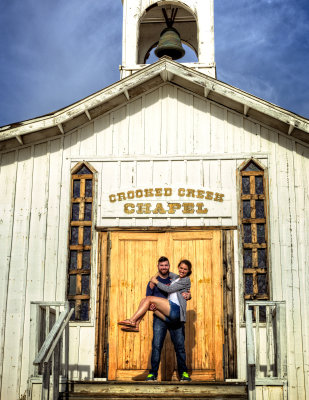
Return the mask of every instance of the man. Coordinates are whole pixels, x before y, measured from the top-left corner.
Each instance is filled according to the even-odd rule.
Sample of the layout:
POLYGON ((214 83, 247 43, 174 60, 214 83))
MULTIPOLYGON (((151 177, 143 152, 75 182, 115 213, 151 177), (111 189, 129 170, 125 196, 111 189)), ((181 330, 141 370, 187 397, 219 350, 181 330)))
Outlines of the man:
MULTIPOLYGON (((168 323, 162 320, 155 315, 153 315, 153 336, 151 362, 151 369, 145 381, 156 381, 160 362, 161 353, 167 331, 169 330, 176 354, 178 371, 181 381, 191 381, 188 372, 186 364, 185 339, 185 331, 184 322, 168 323)), ((160 257, 158 261, 158 271, 159 275, 157 279, 164 284, 170 284, 172 275, 169 271, 170 266, 169 261, 166 257, 160 257)), ((158 287, 150 282, 147 284, 146 296, 155 296, 165 298, 169 295, 157 288, 158 287)), ((191 293, 182 293, 183 297, 187 300, 191 299, 191 293)), ((155 311, 155 307, 154 305, 149 308, 153 311, 155 311)))

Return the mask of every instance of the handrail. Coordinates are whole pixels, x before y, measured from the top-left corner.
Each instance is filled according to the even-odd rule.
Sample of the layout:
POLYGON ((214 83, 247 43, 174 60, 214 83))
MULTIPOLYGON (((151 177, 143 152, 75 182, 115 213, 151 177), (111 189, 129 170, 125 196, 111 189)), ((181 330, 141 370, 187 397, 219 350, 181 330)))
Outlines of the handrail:
POLYGON ((256 385, 267 384, 267 382, 286 385, 287 372, 286 357, 286 320, 285 301, 246 301, 246 306, 245 310, 246 320, 247 362, 248 390, 250 400, 256 400, 256 385), (265 370, 261 369, 261 364, 262 360, 265 364, 265 370), (266 344, 266 352, 264 355, 263 350, 266 344), (264 347, 259 345, 264 342, 264 347), (261 308, 265 309, 262 314, 261 308), (253 322, 253 315, 254 317, 254 325, 253 322))
POLYGON ((68 384, 68 362, 69 340, 69 321, 75 309, 70 309, 68 300, 65 302, 32 302, 33 310, 33 314, 31 318, 32 328, 32 342, 34 345, 33 356, 34 360, 32 365, 36 367, 30 371, 29 380, 29 396, 32 391, 31 380, 42 375, 42 389, 41 400, 50 400, 50 380, 52 375, 52 400, 58 400, 59 392, 60 376, 65 379, 66 384, 68 384), (39 350, 39 339, 42 333, 46 335, 44 342, 39 350), (56 318, 51 329, 51 315, 54 315, 56 318), (63 311, 60 314, 60 307, 64 307, 63 311), (41 372, 38 371, 41 366, 41 372))
POLYGON ((74 311, 74 309, 70 310, 66 302, 64 311, 61 313, 59 318, 53 326, 50 332, 44 342, 38 354, 33 363, 34 365, 38 365, 44 362, 48 362, 53 351, 58 343, 65 328, 70 319, 70 318, 74 311))

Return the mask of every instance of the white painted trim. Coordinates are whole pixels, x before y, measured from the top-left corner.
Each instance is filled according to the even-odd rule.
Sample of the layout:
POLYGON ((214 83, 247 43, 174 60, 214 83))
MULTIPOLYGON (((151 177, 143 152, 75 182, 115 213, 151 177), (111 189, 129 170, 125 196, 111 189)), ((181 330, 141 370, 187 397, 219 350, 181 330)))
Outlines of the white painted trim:
POLYGON ((294 125, 290 124, 289 126, 288 135, 291 135, 294 130, 295 126, 294 128, 294 125))
POLYGON ((24 143, 22 137, 23 136, 17 135, 16 138, 20 145, 24 145, 24 143))
POLYGON ((128 101, 130 100, 130 96, 128 90, 126 89, 125 88, 124 92, 123 92, 128 101))
POLYGON ((209 89, 205 87, 204 90, 204 94, 205 98, 207 98, 210 92, 210 89, 209 89))
POLYGON ((199 155, 189 156, 185 155, 157 156, 152 155, 130 156, 106 156, 102 157, 96 156, 78 156, 68 157, 72 162, 75 161, 77 162, 86 160, 90 162, 102 162, 100 161, 109 162, 122 161, 126 162, 139 161, 157 161, 155 160, 164 161, 168 161, 179 160, 183 161, 190 160, 240 160, 253 158, 258 159, 269 159, 269 153, 243 153, 231 154, 223 153, 217 154, 215 153, 210 155, 199 155))
POLYGON ((61 133, 61 134, 65 134, 64 133, 63 125, 60 123, 57 125, 61 133))
MULTIPOLYGON (((247 120, 252 122, 258 124, 262 127, 266 128, 274 134, 278 134, 284 136, 297 143, 305 147, 309 148, 309 144, 299 139, 289 135, 264 123, 246 115, 247 120)), ((24 148, 42 143, 53 140, 59 139, 59 134, 51 137, 42 139, 35 141, 30 144, 24 145, 24 148)), ((223 109, 227 108, 229 113, 236 115, 243 115, 238 112, 226 106, 217 103, 209 99, 206 100, 211 104, 214 104, 219 107, 223 109)), ((68 135, 73 133, 89 124, 89 120, 79 126, 71 129, 64 134, 68 135)), ((156 90, 165 86, 167 83, 163 82, 154 88, 149 90, 147 93, 151 93, 156 90)), ((102 115, 107 115, 112 113, 125 106, 122 104, 102 115)), ((2 150, 0 154, 4 154, 18 149, 14 147, 14 148, 2 150)), ((130 99, 130 101, 134 101, 140 98, 144 98, 145 92, 133 99, 130 99)), ((206 98, 197 93, 192 94, 203 101, 206 98)), ((183 87, 180 89, 186 92, 191 94, 193 92, 183 87)), ((0 142, 1 140, 1 127, 0 129, 0 142)), ((169 83, 172 85, 174 83, 169 83)))
POLYGON ((90 114, 88 110, 85 110, 85 113, 87 117, 89 120, 90 122, 91 120, 92 119, 90 114))
POLYGON ((62 134, 63 128, 61 124, 78 116, 87 110, 94 108, 118 95, 126 90, 133 88, 157 76, 162 74, 166 80, 172 79, 173 74, 203 88, 206 88, 232 100, 238 102, 256 110, 271 117, 309 133, 309 120, 256 97, 204 74, 182 65, 173 61, 164 59, 159 61, 108 87, 90 96, 86 99, 82 100, 51 115, 22 122, 17 128, 7 129, 10 125, 0 128, 0 141, 5 140, 20 135, 53 127, 57 124, 62 134))

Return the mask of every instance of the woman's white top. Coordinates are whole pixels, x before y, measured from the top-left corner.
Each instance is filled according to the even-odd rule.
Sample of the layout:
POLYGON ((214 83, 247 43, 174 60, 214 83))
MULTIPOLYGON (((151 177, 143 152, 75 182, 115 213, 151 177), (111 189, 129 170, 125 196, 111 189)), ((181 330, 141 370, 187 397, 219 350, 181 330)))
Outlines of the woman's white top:
MULTIPOLYGON (((175 293, 170 293, 168 296, 168 300, 171 301, 179 306, 180 306, 180 304, 178 299, 177 292, 173 292, 175 293)), ((175 281, 171 282, 171 285, 170 286, 174 284, 175 282, 179 281, 180 278, 176 279, 175 281)))

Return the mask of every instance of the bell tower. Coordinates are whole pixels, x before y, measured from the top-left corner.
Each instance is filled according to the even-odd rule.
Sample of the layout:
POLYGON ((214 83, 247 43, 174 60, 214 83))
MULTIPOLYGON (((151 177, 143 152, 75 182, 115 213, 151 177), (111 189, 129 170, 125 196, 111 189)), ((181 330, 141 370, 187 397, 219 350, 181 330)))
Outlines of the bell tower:
POLYGON ((120 66, 121 78, 127 77, 141 68, 145 67, 150 53, 154 49, 157 56, 168 55, 187 66, 212 77, 216 77, 216 69, 214 51, 214 0, 170 0, 122 0, 123 6, 123 31, 122 54, 122 65, 120 66), (184 44, 190 47, 197 56, 197 62, 188 62, 182 61, 183 49, 184 44))

